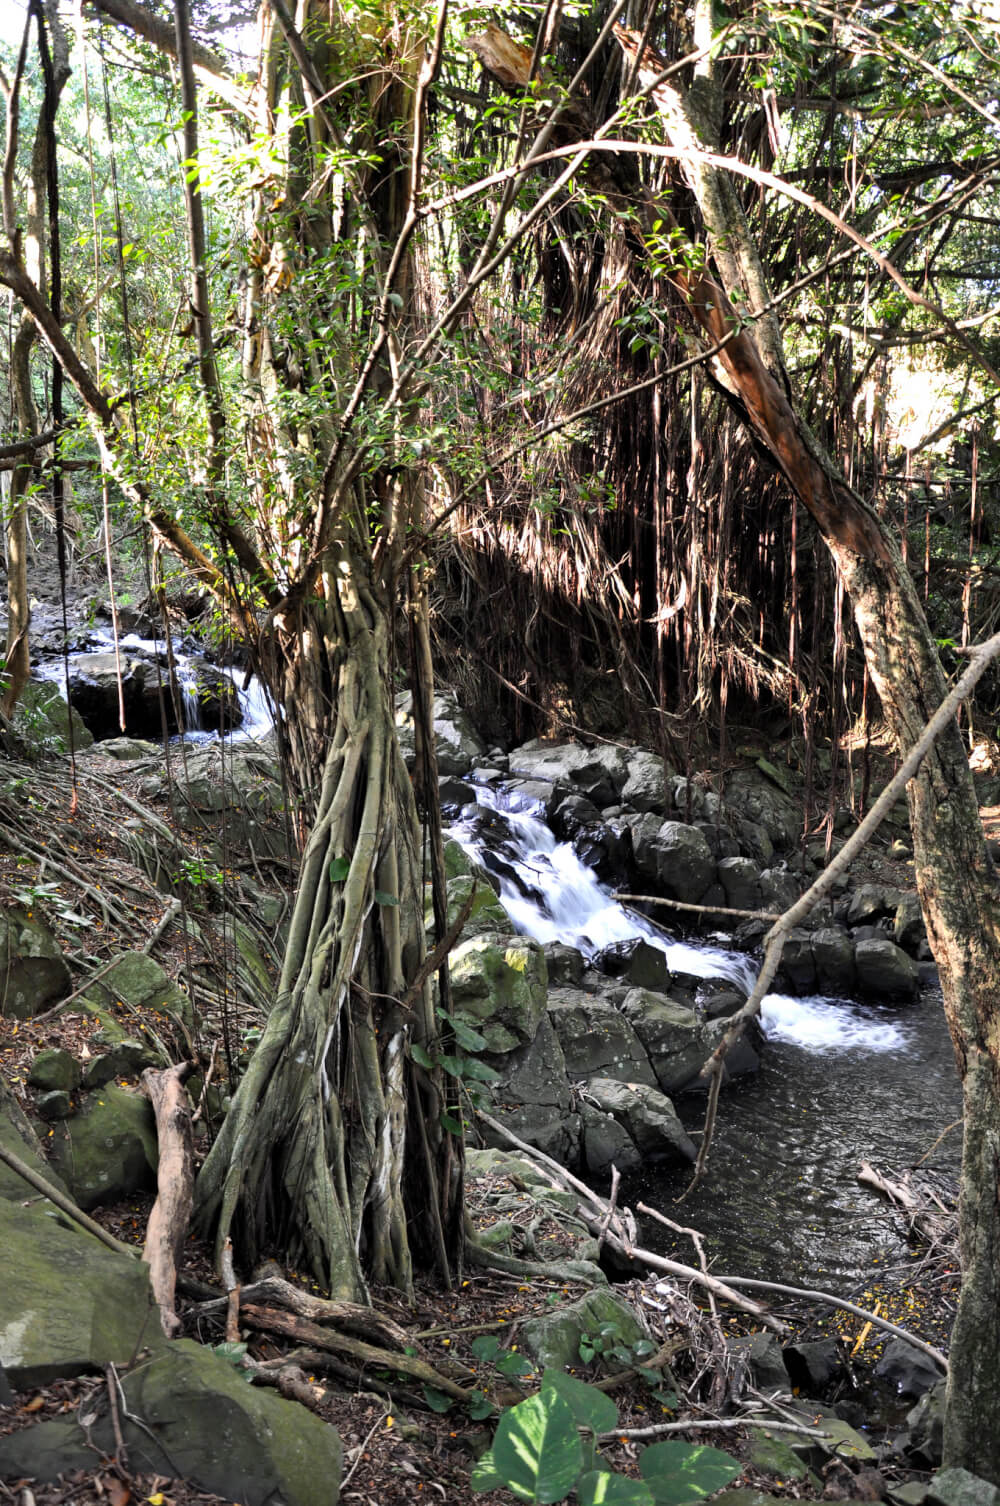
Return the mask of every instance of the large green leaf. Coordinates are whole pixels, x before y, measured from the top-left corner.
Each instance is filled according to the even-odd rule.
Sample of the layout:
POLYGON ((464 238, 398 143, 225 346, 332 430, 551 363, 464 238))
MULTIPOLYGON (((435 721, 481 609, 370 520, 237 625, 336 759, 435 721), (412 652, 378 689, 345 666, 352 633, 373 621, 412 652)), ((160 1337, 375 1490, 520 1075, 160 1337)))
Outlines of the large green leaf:
POLYGON ((569 1405, 577 1424, 586 1427, 596 1434, 611 1432, 618 1427, 618 1409, 614 1402, 600 1390, 560 1370, 546 1369, 542 1377, 541 1392, 554 1391, 569 1405))
POLYGON ((640 1481, 620 1475, 599 1471, 593 1471, 581 1477, 577 1489, 579 1506, 655 1506, 655 1499, 648 1485, 640 1481))
POLYGON ((740 1473, 741 1465, 728 1454, 710 1447, 687 1444, 679 1440, 669 1440, 647 1448, 640 1458, 640 1472, 651 1490, 657 1506, 683 1506, 721 1489, 740 1473))
POLYGON ((497 1471, 494 1463, 492 1450, 487 1450, 479 1459, 470 1476, 470 1485, 473 1490, 483 1492, 496 1490, 503 1487, 504 1481, 497 1471))
POLYGON ((562 1501, 576 1483, 582 1464, 582 1451, 573 1414, 568 1404, 550 1389, 545 1395, 532 1396, 505 1412, 499 1422, 492 1449, 494 1466, 505 1484, 519 1500, 534 1503, 551 1503, 562 1501))

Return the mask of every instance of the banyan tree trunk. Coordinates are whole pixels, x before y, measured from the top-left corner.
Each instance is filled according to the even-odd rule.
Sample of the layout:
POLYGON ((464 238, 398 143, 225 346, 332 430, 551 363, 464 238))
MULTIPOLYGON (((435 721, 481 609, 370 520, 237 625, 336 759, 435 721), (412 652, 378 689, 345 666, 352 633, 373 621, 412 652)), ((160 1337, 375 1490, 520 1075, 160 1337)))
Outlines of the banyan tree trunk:
MULTIPOLYGON (((342 542, 324 575, 328 597, 324 610, 295 640, 320 652, 331 732, 312 828, 306 845, 278 992, 267 1025, 196 1185, 197 1210, 202 1226, 214 1229, 218 1249, 232 1236, 239 1261, 248 1266, 265 1250, 277 1249, 309 1270, 337 1297, 362 1300, 368 1278, 410 1290, 414 1239, 424 1264, 454 1257, 461 1235, 460 1184, 448 1173, 461 1159, 449 1155, 438 1082, 408 1058, 408 1043, 433 1041, 435 1034, 429 984, 407 993, 423 957, 423 893, 418 822, 410 782, 396 743, 389 675, 389 615, 364 566, 342 542)), ((320 712, 302 707, 311 725, 320 712)))

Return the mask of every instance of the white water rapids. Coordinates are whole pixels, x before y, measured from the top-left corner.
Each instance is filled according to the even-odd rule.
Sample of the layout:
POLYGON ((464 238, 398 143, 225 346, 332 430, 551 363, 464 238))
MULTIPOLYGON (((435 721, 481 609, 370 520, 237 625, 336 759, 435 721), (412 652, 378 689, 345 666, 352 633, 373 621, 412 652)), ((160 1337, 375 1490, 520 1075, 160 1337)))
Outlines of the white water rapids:
MULTIPOLYGON (((723 979, 749 994, 756 972, 747 956, 715 946, 672 941, 640 915, 613 900, 610 891, 577 856, 569 842, 559 842, 540 816, 538 806, 511 793, 479 785, 475 791, 479 805, 497 813, 504 863, 497 873, 501 901, 517 930, 543 943, 558 942, 578 949, 589 959, 608 945, 639 936, 664 953, 670 971, 710 979, 723 979)), ((906 1050, 909 1032, 896 1021, 881 1019, 877 1009, 826 997, 795 998, 775 993, 765 997, 761 1018, 765 1033, 770 1039, 790 1041, 813 1053, 863 1049, 876 1054, 906 1050)), ((470 820, 460 820, 451 827, 451 834, 477 861, 488 855, 489 847, 470 820)))

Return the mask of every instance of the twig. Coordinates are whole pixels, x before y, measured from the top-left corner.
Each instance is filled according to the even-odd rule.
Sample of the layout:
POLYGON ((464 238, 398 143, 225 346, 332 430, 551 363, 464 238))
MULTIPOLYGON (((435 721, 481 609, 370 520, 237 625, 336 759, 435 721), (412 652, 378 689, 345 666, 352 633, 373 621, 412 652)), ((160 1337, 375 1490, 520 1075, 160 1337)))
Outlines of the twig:
POLYGON ((925 1154, 915 1163, 914 1169, 922 1165, 932 1154, 950 1132, 964 1123, 963 1119, 959 1118, 951 1123, 941 1132, 925 1154))
POLYGON ((604 1243, 609 1227, 614 1216, 621 1179, 620 1174, 616 1166, 612 1164, 611 1188, 607 1203, 607 1210, 597 1238, 598 1254, 604 1243))
POLYGON ((833 1435, 827 1432, 807 1426, 759 1418, 755 1416, 721 1420, 691 1420, 652 1425, 642 1428, 625 1428, 598 1435, 596 1441, 601 1444, 619 1439, 639 1440, 673 1433, 697 1430, 702 1431, 718 1431, 762 1427, 772 1431, 790 1432, 821 1440, 829 1440, 833 1435))
POLYGON ((162 914, 146 942, 141 949, 144 954, 149 955, 157 942, 167 929, 173 920, 181 911, 181 901, 175 897, 168 901, 162 914))
POLYGON ((45 1023, 65 1008, 84 993, 117 964, 120 960, 120 956, 116 956, 108 962, 97 969, 69 995, 44 1013, 33 1016, 30 1022, 33 1027, 45 1023))
POLYGON ((128 1468, 128 1454, 121 1428, 119 1411, 118 1394, 119 1382, 114 1364, 108 1363, 105 1370, 109 1403, 109 1407, 116 1447, 115 1462, 118 1467, 127 1472, 128 1468))
POLYGON ((685 912, 707 914, 722 914, 733 917, 778 921, 782 918, 780 913, 737 908, 724 905, 706 905, 679 901, 663 897, 633 894, 615 891, 611 897, 616 901, 633 904, 650 904, 666 906, 685 912))
POLYGON ((718 1279, 737 1287, 744 1287, 754 1290, 768 1291, 816 1302, 846 1311, 899 1338, 927 1355, 947 1374, 949 1366, 946 1356, 939 1350, 901 1327, 854 1303, 825 1292, 809 1289, 802 1289, 783 1284, 748 1278, 726 1276, 718 1279))
POLYGON ((341 1497, 345 1487, 351 1479, 363 1457, 365 1449, 376 1431, 386 1420, 389 1416, 390 1412, 384 1412, 381 1417, 377 1418, 363 1440, 357 1447, 355 1451, 355 1456, 348 1470, 342 1477, 340 1483, 341 1497))

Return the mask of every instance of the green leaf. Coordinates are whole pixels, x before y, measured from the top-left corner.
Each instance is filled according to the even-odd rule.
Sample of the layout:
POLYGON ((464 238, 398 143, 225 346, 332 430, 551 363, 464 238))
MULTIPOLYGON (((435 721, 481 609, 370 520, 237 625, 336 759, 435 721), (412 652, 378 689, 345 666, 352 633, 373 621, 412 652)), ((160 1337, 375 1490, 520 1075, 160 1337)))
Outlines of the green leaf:
POLYGON ((345 857, 338 857, 331 860, 329 867, 329 877, 331 882, 338 883, 343 882, 347 877, 350 870, 350 860, 345 857))
POLYGON ((451 1028, 457 1043, 465 1050, 476 1051, 484 1049, 486 1045, 485 1037, 477 1031, 463 1022, 454 1018, 446 1016, 444 1011, 439 1011, 440 1016, 446 1019, 451 1028))
POLYGON ((381 906, 393 907, 399 905, 399 898, 381 890, 377 889, 374 892, 374 898, 376 903, 381 906))
POLYGON ((473 1490, 481 1492, 492 1491, 503 1487, 505 1480, 497 1473, 494 1463, 492 1450, 487 1450, 481 1457, 475 1466, 470 1477, 470 1485, 473 1490))
POLYGON ((444 1129, 453 1135, 462 1135, 464 1127, 460 1119, 448 1112, 442 1111, 439 1116, 439 1122, 444 1129))
POLYGON ((599 1471, 594 1471, 581 1477, 577 1489, 579 1506, 655 1506, 655 1498, 647 1485, 640 1481, 620 1475, 599 1471))
POLYGON ((677 1440, 669 1440, 646 1448, 640 1459, 640 1472, 653 1493, 656 1506, 682 1506, 722 1489, 740 1473, 741 1465, 729 1455, 708 1446, 691 1445, 677 1440))
POLYGON ((423 1046, 415 1042, 410 1042, 410 1056, 417 1064, 428 1070, 432 1070, 435 1064, 431 1057, 423 1046))
POLYGON ((431 1410, 438 1413, 447 1413, 455 1403, 453 1399, 435 1388, 425 1384, 422 1389, 426 1403, 431 1410))
POLYGON ((526 1399, 504 1413, 499 1422, 492 1450, 494 1465, 503 1482, 519 1500, 535 1503, 554 1503, 563 1500, 576 1483, 582 1465, 582 1451, 572 1412, 567 1403, 553 1391, 526 1399))
POLYGON ((533 1373, 535 1367, 524 1355, 511 1351, 496 1361, 496 1369, 502 1374, 509 1377, 517 1377, 533 1373))
POLYGON ((618 1410, 611 1398, 596 1388, 560 1370, 547 1369, 543 1372, 541 1389, 543 1394, 549 1391, 557 1393, 569 1405, 577 1424, 586 1427, 596 1434, 610 1432, 618 1427, 618 1410))
POLYGON ((494 1334, 485 1334, 477 1337, 470 1343, 470 1348, 474 1356, 481 1362, 492 1362, 501 1351, 501 1344, 494 1334))
POLYGON ((463 1059, 463 1070, 462 1075, 465 1079, 487 1083, 499 1081, 500 1075, 496 1070, 486 1064, 474 1059, 463 1059))
POLYGON ((481 1420, 494 1414, 496 1408, 483 1392, 474 1390, 471 1394, 471 1398, 466 1404, 466 1410, 469 1417, 474 1420, 481 1420))

